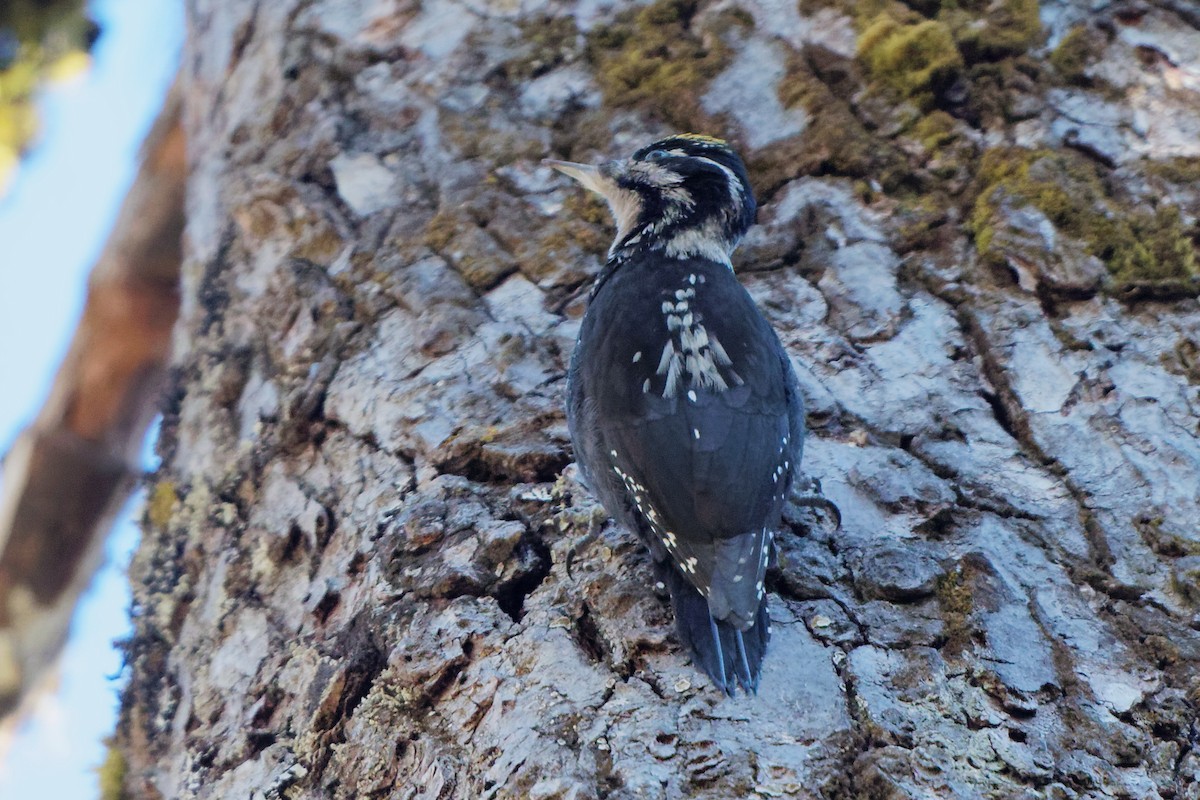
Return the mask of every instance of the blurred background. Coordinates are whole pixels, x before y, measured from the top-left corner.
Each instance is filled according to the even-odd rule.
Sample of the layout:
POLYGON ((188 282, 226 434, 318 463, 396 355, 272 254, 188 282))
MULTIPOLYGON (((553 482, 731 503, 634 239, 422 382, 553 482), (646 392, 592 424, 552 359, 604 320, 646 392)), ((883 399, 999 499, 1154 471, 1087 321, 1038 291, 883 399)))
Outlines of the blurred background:
MULTIPOLYGON (((0 386, 0 451, 4 451, 41 406, 81 311, 89 271, 99 253, 134 173, 139 145, 159 109, 174 73, 183 37, 182 4, 169 0, 3 0, 0 4, 0 279, 0 386)), ((113 642, 126 634, 129 596, 124 573, 138 534, 130 515, 141 499, 135 497, 107 543, 105 563, 76 614, 54 692, 40 695, 0 762, 0 796, 3 800, 96 798, 99 794, 97 768, 104 759, 104 739, 114 727, 122 657, 113 642)))

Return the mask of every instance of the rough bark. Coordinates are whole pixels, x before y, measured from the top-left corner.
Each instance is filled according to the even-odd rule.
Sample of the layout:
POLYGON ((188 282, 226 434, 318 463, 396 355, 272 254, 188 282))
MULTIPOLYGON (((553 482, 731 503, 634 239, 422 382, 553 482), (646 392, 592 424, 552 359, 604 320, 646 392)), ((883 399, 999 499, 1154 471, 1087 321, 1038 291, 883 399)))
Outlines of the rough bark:
POLYGON ((1185 4, 1115 5, 1032 3, 872 5, 854 18, 834 4, 660 2, 632 12, 592 4, 194 0, 184 96, 191 171, 177 378, 160 437, 163 460, 135 567, 135 631, 119 735, 130 797, 446 798, 1015 797, 1200 798, 1196 720, 1198 510, 1196 231, 1200 106, 1200 27, 1185 4), (722 699, 685 660, 641 547, 609 523, 575 481, 561 413, 564 365, 609 232, 602 209, 539 164, 540 157, 613 158, 680 127, 728 135, 746 152, 761 199, 760 224, 734 262, 796 359, 813 427, 803 465, 844 513, 840 532, 799 509, 789 513, 771 599, 775 634, 758 697, 722 699))
POLYGON ((139 170, 115 226, 89 278, 87 296, 81 320, 46 401, 33 423, 19 435, 5 457, 0 505, 0 720, 10 715, 47 673, 60 654, 75 605, 99 566, 104 540, 141 471, 140 459, 146 428, 157 413, 170 345, 171 331, 178 312, 185 161, 178 97, 171 94, 146 141, 139 170))

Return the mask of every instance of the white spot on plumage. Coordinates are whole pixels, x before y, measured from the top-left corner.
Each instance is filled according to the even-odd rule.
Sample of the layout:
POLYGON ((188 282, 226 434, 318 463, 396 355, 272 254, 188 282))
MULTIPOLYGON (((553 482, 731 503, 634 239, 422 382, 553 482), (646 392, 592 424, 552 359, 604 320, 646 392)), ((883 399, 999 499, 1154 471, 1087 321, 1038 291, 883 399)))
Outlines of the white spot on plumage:
POLYGON ((640 361, 642 357, 643 353, 639 349, 634 355, 632 359, 632 363, 636 363, 640 361))
POLYGON ((693 273, 691 274, 690 274, 688 279, 690 284, 694 285, 697 281, 697 276, 693 273))
POLYGON ((699 428, 693 428, 693 433, 696 440, 700 440, 700 433, 698 429, 699 428))
POLYGON ((667 398, 675 396, 678 389, 678 385, 683 372, 683 360, 674 353, 670 361, 667 373, 663 397, 667 398))
MULTIPOLYGON (((732 362, 724 348, 700 321, 700 317, 690 309, 689 300, 696 296, 696 288, 688 286, 674 291, 677 302, 664 300, 661 306, 669 337, 663 348, 657 368, 657 374, 666 376, 663 398, 673 398, 679 390, 682 379, 686 377, 692 387, 723 391, 729 388, 730 380, 738 386, 744 382, 733 370, 723 373, 723 369, 731 366, 732 362)), ((704 282, 704 275, 697 276, 693 273, 689 278, 690 283, 704 282)))
POLYGON ((680 340, 681 349, 685 352, 690 353, 698 353, 705 349, 709 343, 709 339, 707 331, 703 326, 690 326, 681 333, 680 340))
POLYGON ((723 366, 729 366, 732 362, 724 348, 716 338, 712 337, 710 342, 710 346, 713 352, 714 361, 723 366))
POLYGON ((664 346, 657 369, 656 374, 660 375, 664 375, 669 368, 672 359, 676 358, 677 354, 672 341, 668 341, 664 346))
POLYGON ((743 576, 739 574, 733 576, 732 580, 735 584, 741 581, 743 577, 743 576))
POLYGON ((651 387, 651 383, 650 379, 645 379, 643 383, 643 393, 649 393, 651 387))
POLYGON ((687 394, 688 397, 691 402, 696 403, 697 401, 697 393, 693 390, 689 390, 687 394))

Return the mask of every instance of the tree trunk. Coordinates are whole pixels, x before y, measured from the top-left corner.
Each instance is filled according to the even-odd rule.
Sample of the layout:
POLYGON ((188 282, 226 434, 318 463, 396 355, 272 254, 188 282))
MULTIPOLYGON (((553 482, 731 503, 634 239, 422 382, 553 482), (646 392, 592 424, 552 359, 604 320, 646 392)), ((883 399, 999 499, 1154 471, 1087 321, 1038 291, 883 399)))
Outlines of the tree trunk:
POLYGON ((1111 5, 1023 0, 942 4, 662 0, 631 10, 583 3, 192 0, 183 81, 190 168, 187 239, 176 367, 142 545, 134 563, 135 627, 119 736, 129 798, 245 798, 1200 797, 1197 727, 1200 316, 1195 245, 1200 198, 1200 18, 1182 1, 1111 5), (612 229, 601 206, 538 162, 543 156, 598 162, 682 129, 727 136, 744 152, 763 208, 734 264, 795 358, 812 426, 802 467, 842 509, 842 530, 808 510, 791 509, 770 586, 774 633, 758 697, 723 699, 687 661, 641 545, 611 523, 576 481, 562 412, 565 362, 612 229))

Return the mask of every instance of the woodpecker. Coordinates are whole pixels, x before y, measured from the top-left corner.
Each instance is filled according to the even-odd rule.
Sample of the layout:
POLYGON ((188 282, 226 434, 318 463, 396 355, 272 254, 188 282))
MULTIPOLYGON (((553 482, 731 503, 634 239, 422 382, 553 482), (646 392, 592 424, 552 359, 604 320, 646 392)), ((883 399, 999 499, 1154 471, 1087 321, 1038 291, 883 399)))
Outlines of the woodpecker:
POLYGON ((670 592, 679 636, 692 652, 694 662, 727 694, 756 692, 770 633, 764 577, 773 552, 773 537, 800 462, 805 429, 803 406, 793 368, 779 338, 733 273, 730 255, 755 219, 756 205, 743 161, 723 139, 686 133, 666 138, 639 149, 628 159, 597 166, 550 160, 545 162, 606 199, 618 229, 606 261, 593 286, 569 368, 567 410, 569 429, 583 481, 615 519, 636 533, 650 548, 658 578, 670 592))

